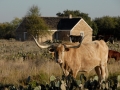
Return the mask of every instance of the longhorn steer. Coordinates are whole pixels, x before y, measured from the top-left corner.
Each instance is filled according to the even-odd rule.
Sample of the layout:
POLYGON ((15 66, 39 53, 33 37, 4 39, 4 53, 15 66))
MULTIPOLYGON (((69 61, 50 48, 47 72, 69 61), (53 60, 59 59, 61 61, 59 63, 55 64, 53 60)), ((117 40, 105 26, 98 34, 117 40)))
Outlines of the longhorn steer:
POLYGON ((38 43, 36 39, 34 38, 35 41, 37 45, 41 48, 50 48, 49 50, 50 52, 54 52, 54 54, 56 61, 60 64, 63 71, 66 76, 70 74, 72 74, 73 77, 76 78, 78 72, 81 71, 85 72, 89 72, 93 69, 95 69, 96 72, 98 76, 100 81, 103 79, 105 80, 106 75, 108 75, 107 67, 108 53, 108 47, 104 41, 103 40, 97 41, 97 40, 93 42, 89 43, 81 43, 83 44, 79 43, 78 45, 71 46, 70 44, 69 46, 64 44, 52 45, 44 46, 38 43))

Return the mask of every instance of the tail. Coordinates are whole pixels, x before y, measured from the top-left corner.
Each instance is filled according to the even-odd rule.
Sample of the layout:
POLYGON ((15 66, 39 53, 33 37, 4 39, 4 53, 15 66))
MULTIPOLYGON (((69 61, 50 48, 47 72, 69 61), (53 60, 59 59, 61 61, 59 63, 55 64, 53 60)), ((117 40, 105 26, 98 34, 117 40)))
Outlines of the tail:
POLYGON ((107 64, 106 65, 105 69, 106 75, 106 79, 108 79, 109 74, 107 64))

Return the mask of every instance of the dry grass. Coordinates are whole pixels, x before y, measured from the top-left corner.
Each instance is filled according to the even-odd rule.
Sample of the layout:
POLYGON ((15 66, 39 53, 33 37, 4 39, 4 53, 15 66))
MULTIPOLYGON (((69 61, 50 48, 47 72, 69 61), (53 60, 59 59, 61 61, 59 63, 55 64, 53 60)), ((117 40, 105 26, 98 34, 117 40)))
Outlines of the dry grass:
MULTIPOLYGON (((54 74, 54 75, 58 76, 62 74, 62 72, 59 66, 59 65, 52 61, 47 62, 42 64, 41 63, 37 61, 26 61, 22 62, 16 61, 10 61, 0 60, 0 67, 1 65, 0 70, 0 82, 3 84, 12 84, 19 85, 21 80, 25 80, 26 78, 26 81, 28 76, 33 76, 31 77, 39 75, 42 71, 43 72, 50 76, 50 75, 54 74), (35 63, 37 62, 37 64, 35 63)), ((49 81, 50 80, 45 81, 48 83, 49 81)))
POLYGON ((109 74, 116 74, 114 73, 119 74, 120 74, 120 61, 116 62, 115 61, 114 59, 110 59, 111 61, 110 65, 109 63, 108 66, 109 74))
MULTIPOLYGON (((28 41, 22 42, 16 41, 0 40, 0 83, 5 84, 13 84, 18 85, 20 84, 22 80, 24 80, 28 78, 28 76, 35 77, 38 75, 40 75, 41 71, 42 73, 46 73, 49 76, 54 73, 56 75, 60 75, 61 73, 59 65, 57 64, 53 61, 49 59, 45 58, 46 54, 45 55, 46 51, 43 51, 39 49, 33 41, 28 41), (31 58, 24 59, 24 53, 26 56, 27 57, 26 53, 30 53, 29 56, 31 58)), ((48 82, 49 82, 49 78, 45 81, 48 82)), ((38 78, 40 78, 39 76, 38 78)))
MULTIPOLYGON (((42 79, 38 76, 42 73, 45 73, 46 77, 47 77, 45 82, 49 83, 49 78, 53 73, 55 76, 59 76, 63 74, 62 73, 60 66, 56 63, 48 58, 45 58, 49 55, 46 55, 46 51, 45 53, 37 47, 33 41, 28 41, 24 42, 14 41, 0 40, 0 83, 5 84, 13 84, 17 85, 22 84, 21 80, 25 80, 29 77, 27 76, 31 76, 31 80, 39 80, 39 82, 43 82, 41 81, 42 79), (18 56, 17 58, 18 53, 20 53, 24 54, 29 53, 27 52, 31 53, 31 58, 23 59, 23 56, 18 56), (10 58, 10 57, 14 57, 15 58, 10 58), (37 52, 37 56, 36 54, 37 52)), ((112 64, 108 64, 109 73, 112 74, 116 73, 120 74, 120 64, 113 62, 112 64)), ((95 74, 94 70, 89 74, 93 75, 95 74)))

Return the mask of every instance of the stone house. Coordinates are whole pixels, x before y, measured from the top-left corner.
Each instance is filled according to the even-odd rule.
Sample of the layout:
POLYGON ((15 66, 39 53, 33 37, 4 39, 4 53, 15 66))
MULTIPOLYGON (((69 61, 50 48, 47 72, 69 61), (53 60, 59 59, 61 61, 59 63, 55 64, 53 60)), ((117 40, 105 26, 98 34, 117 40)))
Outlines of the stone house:
MULTIPOLYGON (((40 17, 45 21, 48 26, 50 31, 51 31, 51 34, 42 38, 42 41, 50 40, 54 41, 53 40, 70 41, 71 41, 71 38, 67 36, 69 35, 73 35, 77 36, 81 35, 81 36, 85 37, 83 41, 84 42, 88 42, 92 41, 92 31, 93 31, 91 27, 85 22, 83 18, 77 17, 79 18, 72 18, 72 16, 68 16, 70 17, 63 17, 65 18, 61 17, 40 17)), ((25 27, 24 28, 25 18, 21 23, 16 30, 16 39, 19 40, 23 41, 31 39, 29 36, 29 33, 28 35, 27 31, 25 27)))

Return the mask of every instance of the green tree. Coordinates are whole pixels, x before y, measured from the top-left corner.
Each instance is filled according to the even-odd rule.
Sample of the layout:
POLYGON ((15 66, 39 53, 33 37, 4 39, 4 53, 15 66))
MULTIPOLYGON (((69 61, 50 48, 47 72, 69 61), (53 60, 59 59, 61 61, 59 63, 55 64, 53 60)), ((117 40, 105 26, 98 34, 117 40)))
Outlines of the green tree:
POLYGON ((1 23, 0 26, 0 38, 3 39, 5 35, 6 25, 6 23, 1 23))
POLYGON ((81 17, 91 26, 92 26, 92 22, 90 17, 89 17, 87 13, 80 12, 79 10, 64 10, 63 13, 59 12, 56 14, 58 17, 68 17, 71 13, 72 17, 81 17))
POLYGON ((27 15, 28 16, 41 16, 39 7, 34 5, 28 10, 27 15))
POLYGON ((59 12, 56 14, 58 17, 68 17, 71 13, 73 17, 79 17, 80 16, 80 12, 78 10, 72 11, 74 10, 64 10, 63 13, 59 12))
POLYGON ((41 37, 41 38, 46 35, 49 34, 48 27, 46 23, 44 21, 40 16, 42 14, 40 14, 38 6, 32 6, 29 10, 27 14, 25 20, 26 18, 26 22, 25 26, 29 34, 32 34, 30 35, 41 37))
POLYGON ((115 38, 119 39, 120 41, 120 17, 114 17, 114 19, 116 23, 115 34, 115 38))
POLYGON ((107 16, 105 16, 101 18, 95 18, 94 22, 97 24, 99 34, 107 35, 111 35, 109 34, 113 35, 115 34, 116 23, 117 24, 114 18, 107 16))
POLYGON ((17 18, 13 18, 15 19, 10 22, 11 26, 10 35, 13 37, 15 37, 15 33, 16 29, 20 23, 21 23, 22 19, 20 19, 16 17, 17 18))
POLYGON ((21 19, 17 18, 16 18, 13 20, 9 23, 10 22, 5 22, 0 24, 0 38, 8 39, 11 38, 15 38, 15 31, 21 21, 21 19))
POLYGON ((48 35, 49 30, 48 32, 48 27, 46 25, 44 21, 41 17, 35 16, 30 16, 26 18, 26 26, 25 24, 27 31, 28 29, 28 33, 35 36, 42 37, 46 35, 47 33, 48 35))
POLYGON ((93 35, 96 36, 98 34, 98 30, 97 26, 95 22, 92 22, 93 35))

